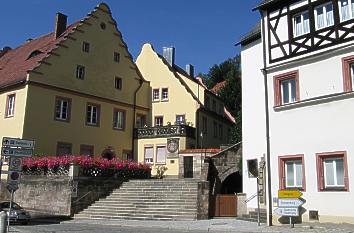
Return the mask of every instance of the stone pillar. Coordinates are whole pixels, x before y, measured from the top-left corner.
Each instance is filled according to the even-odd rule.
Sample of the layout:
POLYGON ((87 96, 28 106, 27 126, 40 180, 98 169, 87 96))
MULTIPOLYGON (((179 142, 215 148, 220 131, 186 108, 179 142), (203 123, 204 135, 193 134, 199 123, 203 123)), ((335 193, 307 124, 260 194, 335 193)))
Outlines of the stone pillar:
POLYGON ((247 214, 247 205, 245 201, 246 201, 246 194, 244 193, 238 193, 237 196, 237 215, 238 217, 242 217, 242 216, 247 214))
POLYGON ((199 182, 198 183, 198 194, 197 213, 197 220, 209 219, 209 182, 207 181, 201 181, 199 182))

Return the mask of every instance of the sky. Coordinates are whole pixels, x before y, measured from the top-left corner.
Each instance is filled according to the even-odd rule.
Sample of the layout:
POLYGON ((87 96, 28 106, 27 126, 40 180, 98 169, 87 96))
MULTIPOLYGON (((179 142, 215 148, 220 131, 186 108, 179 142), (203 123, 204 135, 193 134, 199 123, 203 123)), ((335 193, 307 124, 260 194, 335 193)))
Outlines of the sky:
MULTIPOLYGON (((233 45, 246 33, 251 30, 260 17, 258 12, 252 12, 252 8, 261 0, 138 0, 106 0, 118 25, 118 29, 122 32, 123 37, 135 61, 144 43, 151 43, 157 52, 162 53, 162 47, 174 46, 176 50, 176 64, 183 68, 189 63, 195 65, 195 73, 206 73, 215 64, 219 64, 225 60, 234 56, 240 52, 240 48, 233 45)), ((83 18, 98 4, 103 1, 93 0, 3 0, 1 5, 0 24, 0 48, 7 46, 14 48, 22 44, 29 38, 36 38, 54 30, 55 15, 58 11, 67 15, 69 24, 83 18)))

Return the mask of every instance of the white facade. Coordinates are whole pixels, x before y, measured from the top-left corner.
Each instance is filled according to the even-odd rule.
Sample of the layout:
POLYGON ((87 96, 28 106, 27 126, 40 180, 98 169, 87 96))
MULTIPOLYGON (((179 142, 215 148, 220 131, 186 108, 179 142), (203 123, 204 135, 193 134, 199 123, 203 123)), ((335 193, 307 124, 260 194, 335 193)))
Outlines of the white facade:
MULTIPOLYGON (((294 23, 286 21, 287 14, 279 18, 279 26, 273 34, 265 25, 264 37, 266 48, 266 64, 263 63, 263 47, 261 39, 242 45, 242 67, 243 117, 243 151, 244 169, 248 159, 258 158, 266 154, 266 132, 264 82, 264 76, 260 70, 266 65, 266 75, 268 91, 268 101, 270 145, 271 189, 272 197, 277 197, 279 189, 294 187, 291 177, 296 177, 296 173, 291 170, 289 161, 301 161, 302 166, 297 167, 298 178, 294 178, 299 182, 298 187, 303 193, 303 198, 306 202, 303 206, 302 221, 309 221, 309 211, 318 211, 319 222, 347 222, 354 223, 354 209, 351 204, 354 200, 354 145, 351 134, 354 130, 352 122, 354 118, 354 90, 346 85, 345 77, 351 79, 348 64, 353 63, 351 58, 347 63, 342 59, 354 56, 354 38, 349 37, 342 41, 340 29, 333 46, 326 46, 313 49, 310 38, 308 44, 309 51, 299 54, 291 54, 288 50, 292 43, 286 44, 289 38, 287 26, 294 23), (297 86, 288 91, 282 80, 289 80, 296 77, 297 86), (273 48, 278 42, 275 37, 285 44, 285 57, 279 46, 280 51, 269 49, 270 44, 273 48), (284 104, 285 95, 294 96, 293 103, 284 104), (302 177, 302 184, 298 181, 302 177)), ((243 174, 244 180, 244 191, 248 197, 256 192, 255 180, 248 179, 246 168, 243 174)), ((300 0, 297 4, 289 5, 290 11, 302 7, 306 10, 306 4, 300 0)), ((248 208, 255 208, 257 202, 253 201, 248 204, 248 208)), ((273 208, 273 218, 275 225, 278 220, 273 208)), ((279 12, 273 9, 270 17, 276 16, 279 12)), ((334 22, 339 28, 347 22, 334 22)), ((308 37, 316 37, 316 31, 311 31, 308 37)), ((283 12, 287 13, 288 6, 284 5, 283 12)), ((327 37, 332 37, 332 33, 327 33, 327 37)), ((265 16, 264 22, 269 22, 265 16)))

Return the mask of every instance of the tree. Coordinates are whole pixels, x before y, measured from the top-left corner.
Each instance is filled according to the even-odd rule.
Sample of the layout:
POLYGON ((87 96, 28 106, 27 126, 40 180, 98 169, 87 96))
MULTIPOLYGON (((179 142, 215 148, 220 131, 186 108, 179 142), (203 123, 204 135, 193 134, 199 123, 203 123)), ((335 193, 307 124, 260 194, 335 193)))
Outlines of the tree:
POLYGON ((232 131, 232 142, 234 143, 238 142, 242 140, 242 129, 241 125, 242 119, 241 109, 242 105, 241 80, 241 59, 239 54, 235 58, 230 58, 218 65, 215 65, 209 69, 209 73, 202 75, 206 80, 206 84, 209 89, 213 88, 216 84, 221 82, 226 81, 224 87, 220 89, 217 93, 224 102, 225 106, 236 119, 236 124, 232 131))

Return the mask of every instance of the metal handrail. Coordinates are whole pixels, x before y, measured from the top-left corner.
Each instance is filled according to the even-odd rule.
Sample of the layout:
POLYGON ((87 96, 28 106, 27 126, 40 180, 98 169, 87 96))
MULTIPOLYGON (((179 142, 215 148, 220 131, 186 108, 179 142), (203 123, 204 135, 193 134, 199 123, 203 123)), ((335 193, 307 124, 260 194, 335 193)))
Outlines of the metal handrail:
POLYGON ((73 202, 74 203, 76 203, 82 199, 90 193, 93 191, 90 191, 88 192, 73 202))
POLYGON ((247 203, 256 197, 257 197, 258 193, 257 191, 256 193, 255 193, 248 198, 249 199, 244 200, 245 203, 247 203))

